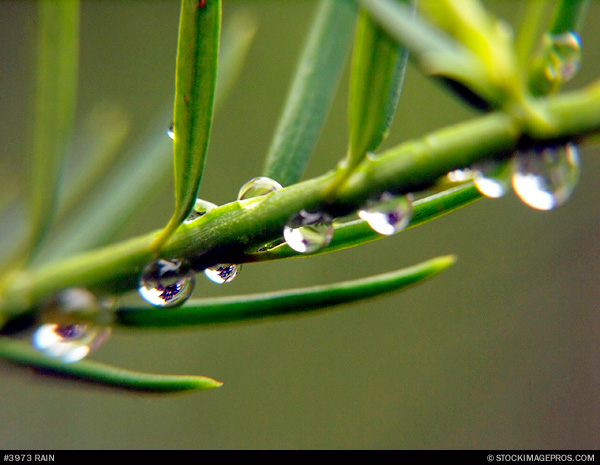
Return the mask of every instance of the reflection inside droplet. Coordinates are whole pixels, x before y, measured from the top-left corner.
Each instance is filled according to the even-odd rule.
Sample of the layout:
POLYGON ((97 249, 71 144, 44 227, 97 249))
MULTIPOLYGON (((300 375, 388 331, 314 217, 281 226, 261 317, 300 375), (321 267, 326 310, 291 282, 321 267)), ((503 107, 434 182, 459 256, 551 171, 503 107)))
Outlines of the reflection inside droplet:
POLYGON ((56 358, 65 363, 70 363, 78 361, 84 358, 91 352, 97 349, 110 336, 111 330, 109 327, 102 327, 85 324, 77 324, 61 325, 51 323, 42 325, 33 333, 32 342, 34 347, 46 355, 52 357, 56 358))
POLYGON ((480 193, 490 198, 499 198, 505 195, 510 185, 510 166, 506 163, 494 161, 486 161, 472 167, 473 173, 473 181, 480 193))
POLYGON ((290 219, 284 228, 283 235, 286 242, 292 249, 300 253, 310 253, 315 252, 329 245, 333 236, 334 229, 332 225, 332 219, 327 215, 320 212, 309 212, 302 209, 299 213, 290 219))
POLYGON ((569 199, 575 188, 579 178, 579 157, 577 147, 573 142, 563 145, 549 147, 539 150, 533 150, 518 154, 513 160, 512 167, 513 173, 512 182, 514 190, 524 203, 534 208, 542 210, 550 210, 563 204, 569 199))
POLYGON ((276 181, 267 177, 258 177, 252 179, 246 183, 240 188, 237 199, 239 201, 266 195, 279 190, 283 187, 276 181))
POLYGON ((388 193, 384 193, 377 201, 371 202, 363 209, 359 210, 358 215, 361 219, 365 220, 374 231, 383 235, 392 235, 406 228, 411 220, 413 210, 411 200, 406 196, 394 196, 388 193))
POLYGON ((174 125, 172 122, 171 124, 167 130, 167 133, 170 138, 174 140, 175 136, 174 131, 174 125))
POLYGON ((581 60, 581 40, 577 33, 571 31, 559 34, 548 34, 545 39, 548 43, 549 49, 549 60, 545 70, 546 76, 550 82, 556 83, 567 82, 575 76, 580 68, 581 60))
POLYGON ((160 259, 148 265, 143 271, 140 278, 139 293, 146 301, 153 305, 163 307, 171 307, 183 304, 191 295, 193 291, 195 283, 195 275, 188 265, 180 260, 172 259, 173 260, 160 259))
POLYGON ((221 284, 231 282, 238 274, 241 270, 242 266, 237 264, 221 264, 216 266, 205 269, 205 275, 212 281, 218 284, 221 284))

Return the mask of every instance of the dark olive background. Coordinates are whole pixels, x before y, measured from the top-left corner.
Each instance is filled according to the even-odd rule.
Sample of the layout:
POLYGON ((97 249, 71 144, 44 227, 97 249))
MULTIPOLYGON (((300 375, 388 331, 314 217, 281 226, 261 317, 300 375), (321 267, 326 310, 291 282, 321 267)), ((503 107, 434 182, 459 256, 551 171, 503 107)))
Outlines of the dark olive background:
MULTIPOLYGON (((192 394, 161 396, 108 390, 38 375, 6 363, 0 363, 0 449, 90 449, 443 448, 554 449, 597 448, 600 444, 598 273, 600 269, 599 166, 594 145, 582 147, 582 180, 570 202, 553 212, 539 212, 525 206, 512 194, 500 200, 485 200, 426 225, 362 247, 321 257, 247 266, 232 284, 217 286, 198 275, 196 297, 251 293, 353 279, 399 268, 442 254, 455 253, 459 262, 441 276, 404 292, 310 317, 203 330, 119 331, 91 358, 127 368, 160 373, 203 374, 225 382, 220 390, 192 394)), ((239 186, 260 171, 316 1, 225 1, 224 20, 243 10, 257 19, 259 30, 240 78, 216 117, 201 197, 219 204, 235 199, 239 186)), ((132 145, 172 100, 179 5, 177 1, 82 1, 79 122, 100 102, 117 102, 132 119, 133 131, 127 143, 132 145)), ((18 184, 24 197, 27 188, 32 59, 35 30, 35 2, 0 2, 0 178, 4 185, 18 184)), ((387 146, 476 114, 411 67, 387 146)), ((347 133, 346 108, 347 80, 343 81, 306 176, 328 171, 343 155, 347 133)), ((165 174, 165 187, 150 198, 131 226, 123 228, 122 237, 163 226, 173 207, 171 172, 165 174)), ((600 4, 592 2, 583 34, 584 58, 582 72, 569 86, 575 88, 590 82, 599 74, 598 35, 600 4)), ((512 22, 520 17, 523 1, 490 1, 488 6, 512 22)))

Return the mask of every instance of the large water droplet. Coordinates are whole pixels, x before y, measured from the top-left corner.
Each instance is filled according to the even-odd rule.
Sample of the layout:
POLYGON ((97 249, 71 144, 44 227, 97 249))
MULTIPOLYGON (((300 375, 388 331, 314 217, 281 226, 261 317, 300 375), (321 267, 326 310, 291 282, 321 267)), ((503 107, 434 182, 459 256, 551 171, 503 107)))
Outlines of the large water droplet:
POLYGON ((394 196, 388 193, 383 193, 378 201, 369 202, 367 206, 358 212, 358 216, 367 222, 372 229, 382 235, 392 235, 406 228, 411 220, 413 210, 411 200, 406 196, 394 196))
POLYGON ((473 182, 482 195, 492 198, 499 198, 505 195, 510 185, 510 166, 506 163, 501 163, 494 161, 488 161, 473 166, 473 182))
POLYGON ((109 299, 99 299, 92 293, 85 289, 79 288, 69 288, 58 293, 49 301, 41 314, 47 322, 38 327, 31 338, 34 347, 49 356, 57 358, 65 363, 71 363, 82 359, 105 342, 111 334, 112 313, 107 312, 111 303, 109 299))
POLYGON ((237 199, 239 201, 266 195, 281 189, 283 187, 276 181, 267 177, 256 177, 247 182, 240 188, 237 199))
POLYGON ((184 222, 184 224, 188 224, 207 213, 211 210, 217 207, 217 205, 207 201, 198 198, 196 201, 192 212, 184 222))
POLYGON ((148 265, 143 271, 140 278, 139 287, 139 293, 146 301, 153 305, 161 307, 171 307, 183 304, 192 294, 195 283, 195 276, 193 271, 189 267, 187 263, 174 259, 168 260, 164 259, 160 259, 148 265))
POLYGON ((533 150, 517 155, 513 160, 513 173, 512 182, 515 193, 528 205, 539 210, 549 210, 564 204, 570 197, 579 179, 579 158, 577 146, 571 142, 565 145, 544 148, 540 150, 533 150))
POLYGON ((90 324, 71 324, 61 325, 53 323, 41 325, 34 333, 32 337, 32 342, 35 348, 39 350, 46 355, 57 358, 64 363, 70 363, 78 361, 84 358, 91 352, 95 350, 107 340, 112 330, 108 327, 95 326, 90 324))
POLYGON ((218 284, 221 284, 231 282, 237 275, 241 270, 242 266, 237 264, 220 264, 206 269, 205 270, 205 275, 212 281, 218 284))
POLYGON ((315 252, 327 246, 331 241, 334 231, 331 218, 326 214, 318 212, 310 212, 302 210, 290 219, 284 228, 283 235, 286 242, 291 248, 300 253, 310 253, 315 252))
POLYGON ((547 34, 546 39, 550 48, 549 59, 545 72, 547 79, 553 83, 560 83, 569 81, 574 77, 580 68, 581 60, 581 41, 579 36, 574 32, 567 32, 559 34, 547 34))
POLYGON ((167 128, 167 133, 170 138, 174 140, 175 136, 174 131, 174 123, 171 123, 168 129, 167 128))

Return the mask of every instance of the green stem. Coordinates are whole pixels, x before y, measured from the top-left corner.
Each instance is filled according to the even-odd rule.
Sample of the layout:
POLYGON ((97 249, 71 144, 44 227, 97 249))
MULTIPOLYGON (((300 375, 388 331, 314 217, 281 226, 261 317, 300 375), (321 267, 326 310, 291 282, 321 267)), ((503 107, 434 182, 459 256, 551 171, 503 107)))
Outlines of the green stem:
POLYGON ((580 29, 583 19, 589 5, 589 0, 560 0, 554 12, 549 29, 550 34, 560 34, 564 32, 577 31, 580 29))
MULTIPOLYGON (((402 144, 362 163, 338 192, 335 200, 327 199, 326 192, 335 175, 331 173, 288 187, 259 200, 251 199, 242 203, 235 201, 215 209, 191 224, 181 226, 163 248, 165 257, 184 257, 198 270, 216 263, 239 263, 251 260, 246 252, 281 237, 282 228, 291 216, 301 209, 319 209, 338 217, 353 213, 369 199, 385 191, 400 193, 416 192, 429 186, 448 171, 468 166, 485 159, 506 157, 525 140, 536 142, 553 141, 560 138, 579 139, 587 134, 600 131, 600 84, 584 90, 549 98, 539 103, 550 117, 553 124, 541 130, 526 119, 519 120, 502 113, 494 113, 437 131, 420 139, 402 144)), ((108 293, 119 293, 137 288, 139 275, 143 267, 153 258, 148 246, 158 233, 153 232, 133 239, 35 268, 6 275, 0 285, 0 312, 10 318, 26 312, 58 290, 75 286, 108 293)))
POLYGON ((18 364, 36 368, 46 372, 94 383, 110 387, 138 391, 158 393, 170 393, 213 389, 219 387, 223 384, 210 378, 199 376, 161 375, 144 373, 117 368, 96 362, 85 360, 70 364, 66 364, 55 358, 47 357, 27 344, 4 337, 0 339, 0 357, 18 364))
POLYGON ((75 117, 79 51, 79 20, 80 6, 77 0, 68 1, 48 1, 39 3, 39 28, 37 46, 36 90, 34 104, 33 163, 31 193, 31 225, 27 259, 34 257, 40 245, 45 238, 55 218, 59 184, 64 157, 69 147, 75 117))
MULTIPOLYGON (((455 185, 444 190, 427 196, 414 202, 412 219, 406 229, 415 227, 456 210, 484 197, 472 182, 459 185, 455 185)), ((334 222, 335 232, 333 238, 327 247, 312 254, 313 255, 328 253, 360 245, 387 237, 375 232, 365 220, 357 219, 335 224, 334 222)), ((253 255, 251 261, 265 261, 306 256, 295 251, 285 243, 253 255)))
POLYGON ((455 262, 455 256, 443 256, 397 271, 357 280, 302 289, 297 289, 271 293, 193 301, 187 302, 184 306, 166 311, 160 308, 136 307, 120 308, 116 314, 116 325, 148 328, 211 325, 226 323, 237 323, 250 320, 271 319, 287 315, 301 315, 311 312, 320 311, 343 304, 369 298, 399 290, 433 276, 443 271, 455 262))
POLYGON ((348 47, 354 28, 356 9, 354 5, 346 0, 321 0, 291 84, 283 111, 266 157, 263 174, 278 181, 285 186, 293 184, 301 178, 320 133, 346 61, 348 47))

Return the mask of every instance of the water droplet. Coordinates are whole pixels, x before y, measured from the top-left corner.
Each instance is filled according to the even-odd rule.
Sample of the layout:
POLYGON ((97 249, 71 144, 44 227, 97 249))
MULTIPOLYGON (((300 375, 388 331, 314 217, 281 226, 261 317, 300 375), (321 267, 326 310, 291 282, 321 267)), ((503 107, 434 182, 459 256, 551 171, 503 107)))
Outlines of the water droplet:
POLYGON ((88 290, 80 288, 69 288, 58 293, 50 300, 41 313, 46 322, 37 328, 32 337, 33 346, 46 355, 57 358, 65 363, 71 363, 82 359, 105 342, 111 334, 112 313, 108 312, 111 303, 111 299, 100 299, 88 290))
POLYGON ((366 207, 358 212, 358 216, 367 222, 372 229, 382 235, 392 235, 406 228, 411 220, 413 210, 411 201, 408 196, 394 196, 388 193, 385 193, 376 201, 369 202, 366 207))
POLYGON ((170 138, 174 140, 175 136, 174 131, 174 125, 175 124, 171 123, 167 131, 167 133, 170 138))
POLYGON ((549 210, 557 207, 565 203, 571 195, 579 179, 579 158, 577 146, 571 142, 565 145, 544 148, 540 150, 533 150, 517 155, 513 160, 513 173, 512 182, 515 193, 528 205, 539 210, 549 210))
POLYGON ((221 284, 231 282, 237 275, 240 271, 242 267, 241 265, 233 264, 221 264, 205 269, 205 275, 212 281, 218 284, 221 284))
POLYGON ((446 175, 447 179, 452 182, 463 182, 471 180, 473 177, 473 172, 469 168, 460 169, 454 170, 450 172, 446 175))
POLYGON ((239 191, 237 199, 239 201, 266 195, 281 189, 283 187, 276 181, 267 177, 256 177, 244 184, 239 191))
POLYGON ((506 163, 501 163, 494 161, 488 161, 473 166, 473 182, 482 195, 492 198, 499 198, 505 195, 510 185, 510 166, 506 163))
POLYGON ((574 77, 580 68, 581 60, 581 41, 579 36, 574 32, 566 32, 559 34, 547 34, 546 39, 550 48, 547 65, 545 69, 545 73, 548 80, 553 83, 560 83, 569 81, 574 77))
POLYGON ((284 228, 283 234, 286 242, 291 248, 300 253, 311 253, 319 250, 327 246, 331 241, 334 231, 331 218, 327 215, 319 212, 309 212, 302 209, 299 213, 290 219, 284 228))
POLYGON ((217 207, 217 205, 207 201, 198 198, 196 201, 192 212, 184 222, 184 224, 188 224, 209 212, 211 210, 217 207))
POLYGON ((184 261, 174 259, 170 260, 160 259, 148 265, 141 274, 139 290, 140 295, 148 302, 153 305, 161 307, 171 307, 183 304, 192 294, 195 283, 195 277, 194 273, 184 261))
POLYGON ((56 358, 65 363, 70 363, 78 361, 82 359, 95 350, 107 340, 110 335, 111 331, 110 327, 105 327, 88 324, 71 324, 61 325, 53 323, 44 324, 37 328, 32 337, 32 342, 35 348, 48 356, 56 358))

